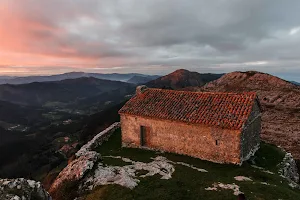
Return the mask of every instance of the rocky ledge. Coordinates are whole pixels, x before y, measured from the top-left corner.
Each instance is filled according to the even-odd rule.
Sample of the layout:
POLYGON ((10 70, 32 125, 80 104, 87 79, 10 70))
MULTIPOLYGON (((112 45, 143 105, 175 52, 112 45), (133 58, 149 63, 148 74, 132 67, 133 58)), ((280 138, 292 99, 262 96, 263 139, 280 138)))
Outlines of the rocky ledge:
POLYGON ((33 180, 29 180, 22 178, 18 178, 16 179, 0 179, 0 199, 3 200, 29 200, 33 199, 38 200, 52 200, 51 196, 49 195, 47 191, 45 191, 40 182, 37 182, 33 180))

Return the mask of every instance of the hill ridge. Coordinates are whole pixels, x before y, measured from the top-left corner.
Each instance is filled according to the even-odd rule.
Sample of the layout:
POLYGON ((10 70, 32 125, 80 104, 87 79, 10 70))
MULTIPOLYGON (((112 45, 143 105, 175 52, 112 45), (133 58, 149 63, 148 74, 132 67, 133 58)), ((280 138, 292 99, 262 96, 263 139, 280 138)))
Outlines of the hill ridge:
POLYGON ((161 77, 155 80, 153 80, 145 84, 149 87, 159 88, 168 89, 178 89, 186 87, 193 87, 197 86, 199 87, 204 85, 209 82, 217 79, 221 77, 223 75, 221 74, 211 74, 209 73, 205 74, 201 74, 197 72, 193 72, 183 69, 179 69, 167 75, 161 77))

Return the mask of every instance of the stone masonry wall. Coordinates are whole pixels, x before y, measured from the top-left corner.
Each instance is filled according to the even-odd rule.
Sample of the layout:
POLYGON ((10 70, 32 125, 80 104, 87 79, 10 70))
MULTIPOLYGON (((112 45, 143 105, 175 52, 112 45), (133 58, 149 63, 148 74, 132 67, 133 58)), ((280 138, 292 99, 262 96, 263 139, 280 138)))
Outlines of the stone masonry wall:
POLYGON ((257 102, 253 105, 252 111, 242 132, 241 143, 242 149, 241 156, 242 161, 249 159, 256 151, 259 147, 260 142, 261 122, 261 113, 258 105, 257 102))
POLYGON ((122 141, 124 146, 136 147, 140 147, 140 126, 146 126, 146 143, 145 147, 181 154, 183 154, 202 159, 220 163, 231 163, 240 164, 240 131, 236 130, 230 130, 200 125, 191 125, 183 123, 164 120, 153 119, 142 117, 138 117, 122 114, 121 119, 122 141))

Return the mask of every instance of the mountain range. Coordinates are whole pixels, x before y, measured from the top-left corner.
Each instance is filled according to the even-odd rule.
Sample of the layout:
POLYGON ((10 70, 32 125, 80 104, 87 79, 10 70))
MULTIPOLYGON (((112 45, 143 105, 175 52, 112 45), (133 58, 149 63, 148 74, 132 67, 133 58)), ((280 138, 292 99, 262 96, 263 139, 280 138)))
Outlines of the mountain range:
POLYGON ((17 77, 11 76, 0 76, 0 80, 7 80, 12 79, 17 77))
POLYGON ((72 102, 99 95, 106 92, 118 89, 124 87, 128 86, 135 87, 131 84, 127 83, 118 81, 104 80, 91 77, 81 77, 83 78, 60 80, 62 81, 40 82, 41 83, 36 82, 27 84, 15 85, 6 84, 0 85, 0 100, 4 101, 8 101, 14 103, 23 105, 40 106, 46 106, 50 104, 66 104, 72 102))
POLYGON ((146 76, 136 75, 134 76, 127 81, 128 83, 139 84, 143 84, 151 81, 156 79, 160 77, 160 76, 155 75, 151 76, 146 76))
MULTIPOLYGON (((48 77, 47 78, 55 79, 68 78, 63 80, 56 81, 38 82, 23 84, 0 84, 0 100, 24 106, 28 106, 65 109, 90 111, 94 113, 105 107, 104 105, 111 104, 111 105, 119 103, 128 95, 134 94, 134 91, 137 84, 145 84, 151 87, 166 88, 170 88, 174 89, 192 86, 201 86, 212 80, 215 80, 222 75, 216 74, 202 74, 195 72, 190 72, 186 70, 178 70, 164 77, 146 75, 126 74, 105 74, 106 78, 113 78, 117 79, 133 76, 126 82, 116 81, 85 76, 91 74, 79 73, 72 73, 48 77), (78 76, 84 76, 79 78, 73 78, 78 76), (156 77, 158 79, 151 80, 156 77)), ((45 77, 39 77, 39 80, 46 80, 45 77)), ((98 77, 103 75, 101 74, 97 74, 98 77)))
POLYGON ((100 79, 110 80, 121 81, 125 82, 129 80, 135 76, 142 77, 152 77, 152 80, 160 76, 153 75, 155 76, 135 73, 121 74, 117 73, 107 74, 95 73, 75 72, 70 72, 68 73, 60 74, 56 75, 42 76, 36 76, 16 77, 4 76, 0 77, 0 84, 23 84, 35 82, 44 82, 55 81, 59 81, 67 79, 73 79, 85 77, 92 77, 100 79))
POLYGON ((300 87, 300 83, 295 81, 292 81, 290 82, 296 85, 299 85, 300 87))

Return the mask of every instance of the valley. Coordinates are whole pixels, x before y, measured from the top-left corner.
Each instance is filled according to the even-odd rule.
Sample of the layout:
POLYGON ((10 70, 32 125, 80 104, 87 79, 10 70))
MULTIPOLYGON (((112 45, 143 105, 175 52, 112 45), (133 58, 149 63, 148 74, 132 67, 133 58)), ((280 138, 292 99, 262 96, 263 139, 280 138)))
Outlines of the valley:
POLYGON ((47 82, 38 82, 14 85, 6 84, 0 85, 0 152, 10 152, 0 155, 0 177, 12 178, 19 177, 33 178, 41 181, 53 169, 64 167, 68 159, 80 144, 84 143, 95 130, 90 127, 99 126, 104 128, 112 121, 118 120, 117 109, 111 119, 106 119, 103 115, 110 116, 105 110, 113 111, 118 104, 124 102, 134 93, 135 85, 124 82, 98 79, 91 77, 83 77, 81 78, 47 82), (94 122, 94 118, 99 119, 94 122), (88 123, 93 120, 93 124, 88 123), (86 133, 87 129, 91 133, 86 133))

